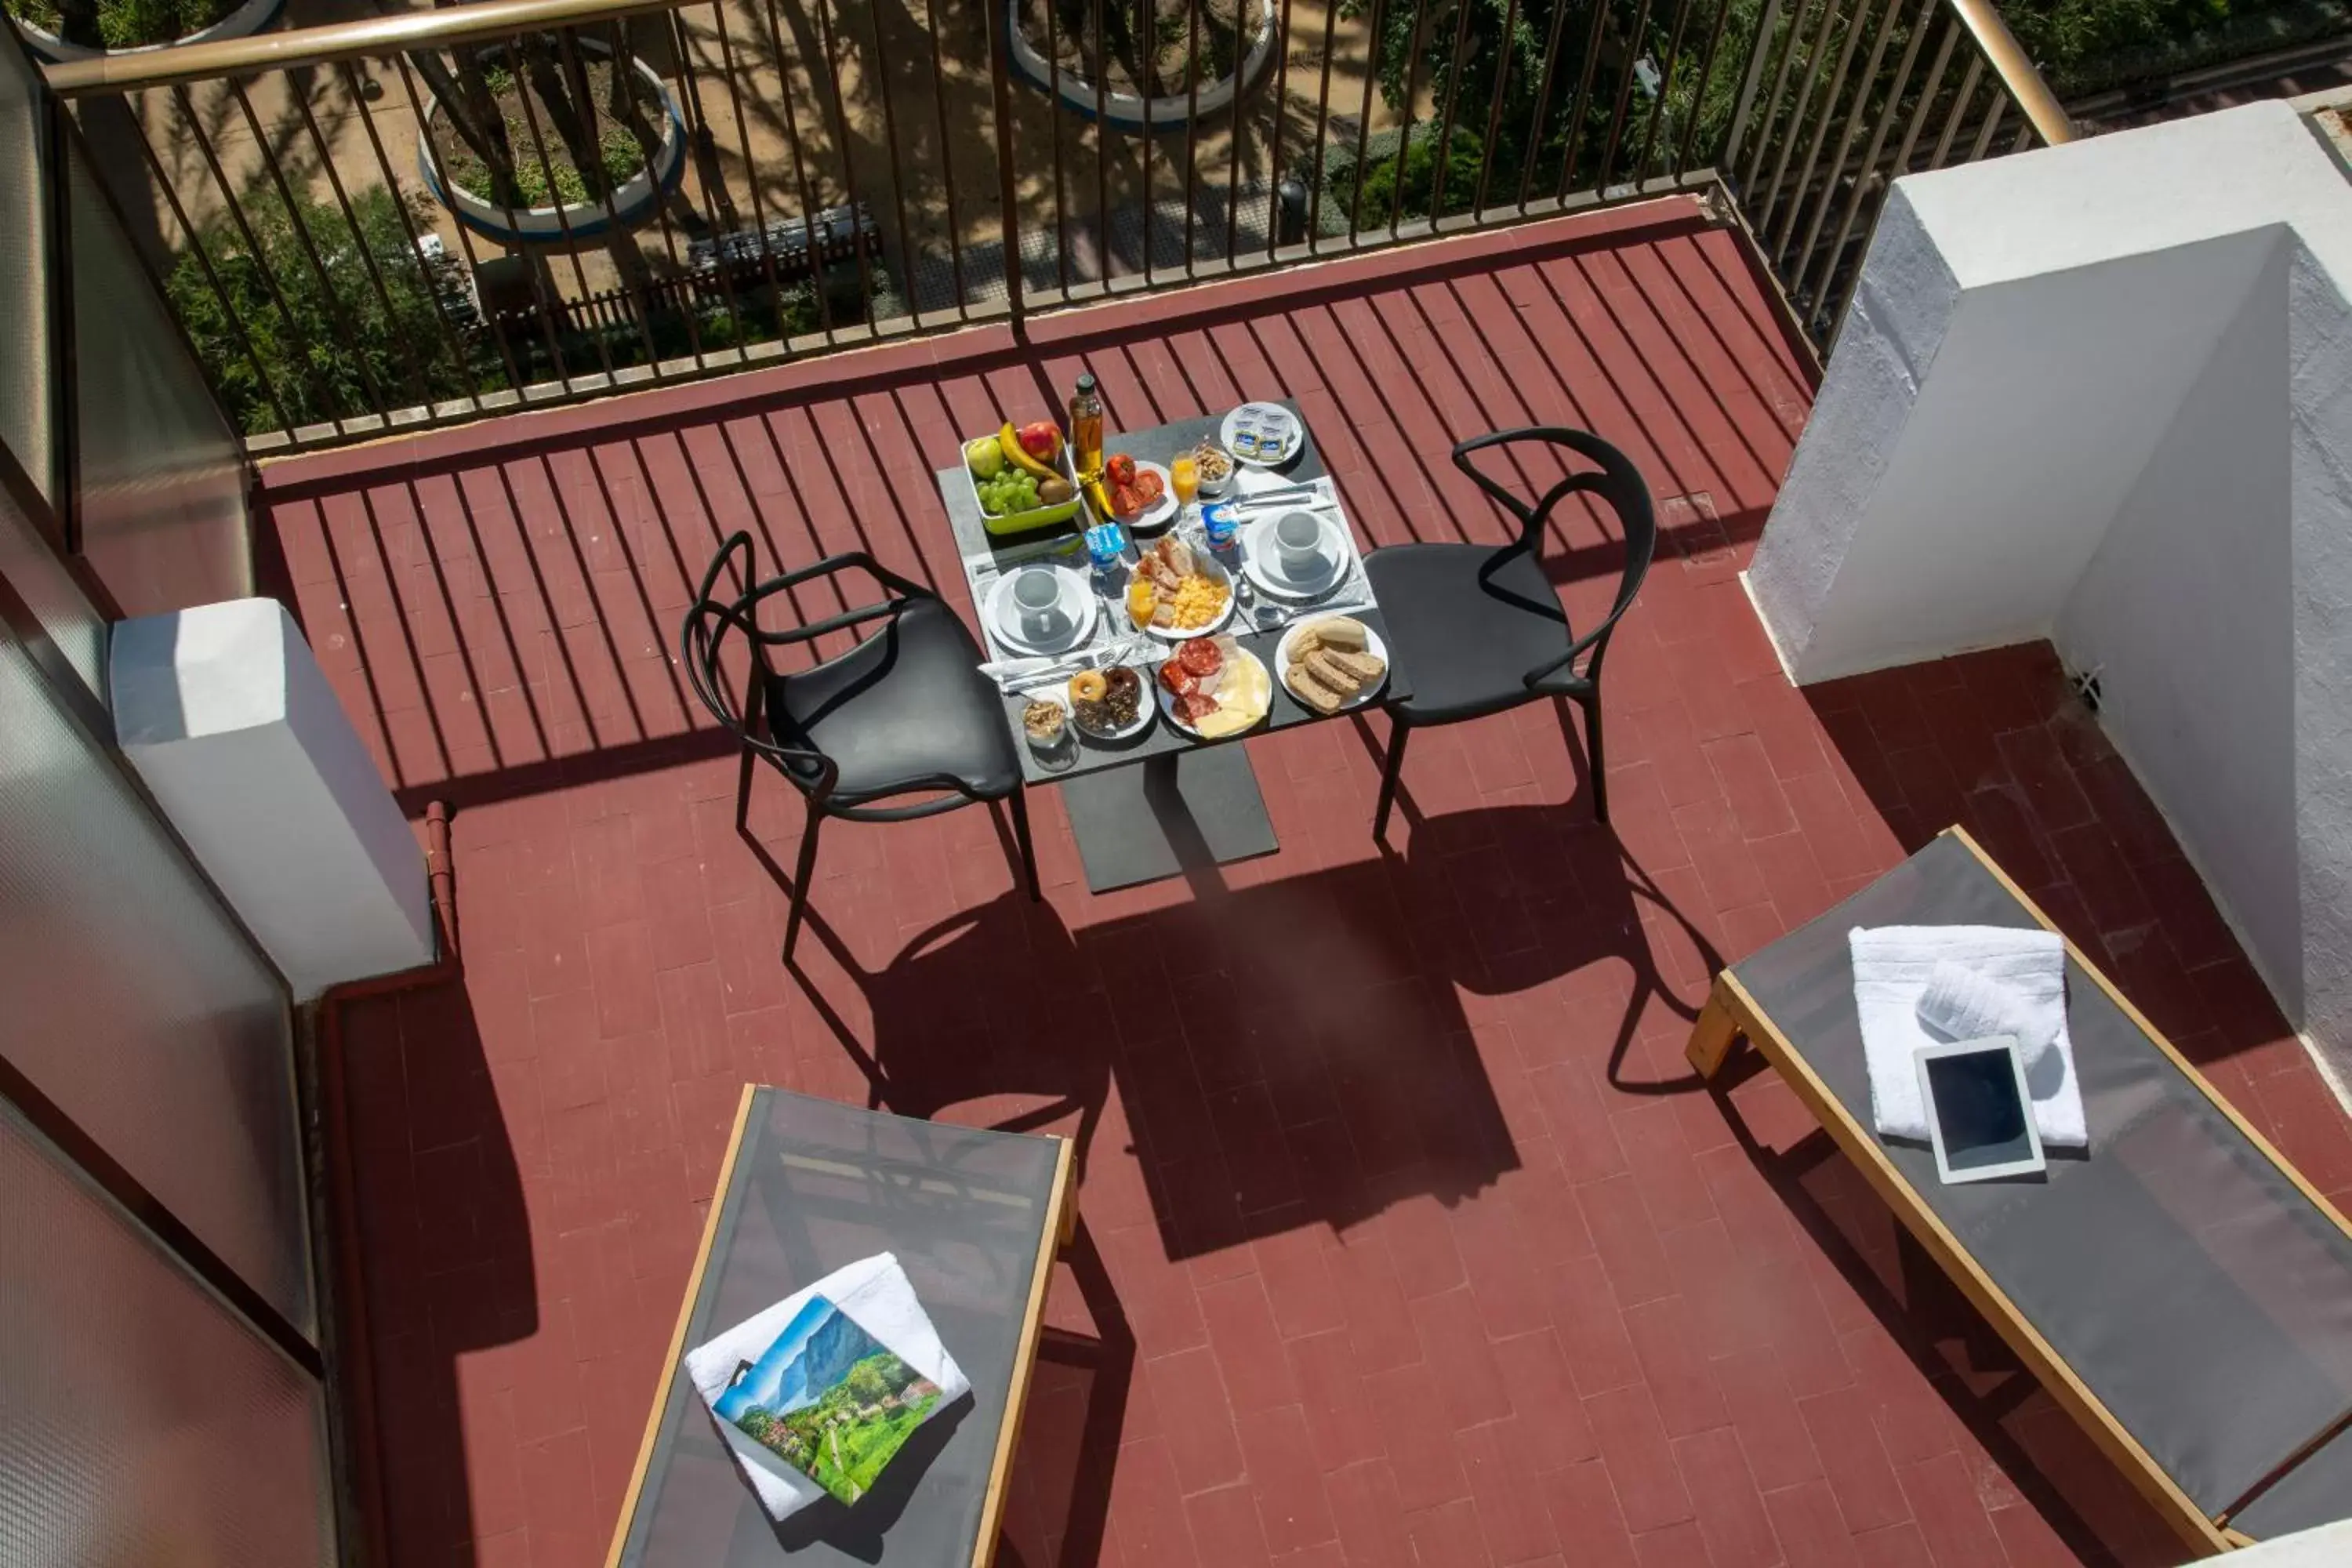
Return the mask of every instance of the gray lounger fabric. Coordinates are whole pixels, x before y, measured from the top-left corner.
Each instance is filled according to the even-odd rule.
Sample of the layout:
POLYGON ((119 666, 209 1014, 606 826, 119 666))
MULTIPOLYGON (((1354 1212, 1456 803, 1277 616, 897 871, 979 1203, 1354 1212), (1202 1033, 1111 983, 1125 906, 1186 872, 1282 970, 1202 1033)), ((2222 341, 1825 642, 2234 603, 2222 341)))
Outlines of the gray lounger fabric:
POLYGON ((971 1563, 1038 1248, 1053 1244, 1043 1229, 1059 1146, 1052 1139, 919 1121, 763 1088, 755 1099, 686 1336, 689 1349, 839 1267, 885 1250, 896 1255, 943 1341, 973 1385, 973 1398, 940 1411, 908 1441, 866 1497, 850 1508, 825 1500, 776 1527, 761 1512, 688 1380, 674 1368, 651 1459, 620 1562, 646 1568, 751 1568, 756 1564, 902 1563, 917 1568, 971 1563))
MULTIPOLYGON (((2087 1386, 2209 1516, 2230 1506, 2352 1405, 2352 1241, 2315 1207, 2070 959, 2069 1016, 2093 1141, 2086 1158, 2052 1152, 2046 1180, 1943 1186, 1925 1145, 1885 1144, 1900 1173, 2087 1386)), ((1947 835, 1840 906, 1735 967, 1733 973, 1862 1127, 1872 1121, 1845 932, 1854 925, 1963 923, 2032 926, 2034 919, 1959 840, 1947 835)), ((2271 1488, 2243 1521, 2250 1533, 2272 1535, 2352 1513, 2352 1445, 2336 1444, 2329 1486, 2319 1474, 2271 1488)))

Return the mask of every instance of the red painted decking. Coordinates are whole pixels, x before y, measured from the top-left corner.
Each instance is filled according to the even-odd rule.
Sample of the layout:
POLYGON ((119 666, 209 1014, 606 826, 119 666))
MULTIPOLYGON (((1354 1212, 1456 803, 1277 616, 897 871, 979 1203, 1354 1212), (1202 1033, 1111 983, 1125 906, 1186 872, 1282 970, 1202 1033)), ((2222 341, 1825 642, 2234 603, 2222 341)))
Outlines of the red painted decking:
MULTIPOLYGON (((1082 1241, 1055 1279, 1051 1321, 1103 1347, 1048 1346, 1016 1468, 1004 1563, 1962 1565, 2175 1562, 2181 1554, 1768 1075, 1704 1092, 1679 1053, 1711 970, 1822 910, 1949 821, 1962 821, 2325 1190, 2352 1197, 2352 1136, 2132 777, 2035 647, 1795 691, 1782 679, 1738 582, 1810 399, 1736 237, 1671 205, 1424 247, 1039 321, 1026 347, 991 329, 272 468, 263 494, 307 631, 403 798, 454 801, 464 984, 353 1006, 346 1037, 367 1310, 393 1561, 570 1567, 601 1561, 635 1451, 740 1085, 749 1079, 932 1116, 1052 1129, 1083 1140, 1082 1241), (800 978, 777 966, 783 896, 732 827, 734 763, 698 718, 673 659, 676 620, 719 535, 751 527, 766 567, 859 544, 966 603, 930 475, 965 434, 1046 413, 1083 363, 1103 378, 1116 427, 1211 411, 1248 395, 1296 395, 1370 538, 1502 538, 1502 520, 1444 461, 1454 439, 1521 422, 1583 425, 1632 453, 1659 497, 1665 546, 1606 670, 1614 832, 1591 822, 1579 749, 1542 707, 1418 739, 1390 856, 1369 841, 1377 725, 1324 724, 1249 742, 1283 851, 1209 879, 1089 897, 1054 792, 1033 796, 1046 902, 1022 900, 987 813, 827 832, 800 978)), ((1553 559, 1572 611, 1606 600, 1617 564, 1605 535, 1580 515, 1553 559)), ((789 866, 798 808, 763 777, 752 819, 772 857, 789 866)))

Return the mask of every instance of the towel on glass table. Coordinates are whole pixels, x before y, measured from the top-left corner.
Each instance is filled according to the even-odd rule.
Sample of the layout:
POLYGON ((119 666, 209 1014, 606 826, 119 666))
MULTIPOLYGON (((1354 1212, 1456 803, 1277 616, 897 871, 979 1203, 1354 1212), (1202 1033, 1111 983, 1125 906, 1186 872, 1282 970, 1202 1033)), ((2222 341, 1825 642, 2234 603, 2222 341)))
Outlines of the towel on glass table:
POLYGON ((1942 1039, 1975 1037, 1975 1033, 1952 1035, 1922 1023, 1921 1006, 1942 963, 1956 964, 2001 989, 1998 994, 1948 984, 1937 988, 1936 1005, 1959 1005, 1947 1015, 1974 1027, 1973 1007, 1990 1002, 2006 1020, 1985 1033, 2012 1033, 2019 1037, 2037 1131, 2045 1146, 2087 1148, 2087 1126, 2065 1018, 2064 948, 2061 938, 2048 931, 1982 926, 1895 927, 1851 930, 1849 936, 1855 998, 1867 1064, 1874 1121, 1881 1135, 1925 1142, 1929 1132, 1913 1054, 1918 1047, 1942 1039))

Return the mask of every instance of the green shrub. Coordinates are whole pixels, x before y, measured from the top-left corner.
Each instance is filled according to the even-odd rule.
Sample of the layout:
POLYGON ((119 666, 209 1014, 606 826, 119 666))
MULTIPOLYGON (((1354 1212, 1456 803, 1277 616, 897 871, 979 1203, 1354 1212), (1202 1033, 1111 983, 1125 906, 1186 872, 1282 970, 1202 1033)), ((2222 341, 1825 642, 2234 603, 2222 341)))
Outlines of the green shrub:
MULTIPOLYGON (((255 243, 226 216, 207 224, 201 237, 213 276, 193 251, 182 251, 166 278, 166 293, 212 375, 221 402, 248 433, 278 429, 278 404, 297 425, 368 413, 370 380, 391 406, 415 403, 420 384, 434 399, 462 395, 476 378, 471 368, 453 362, 429 281, 410 243, 393 195, 378 184, 353 193, 350 223, 335 206, 305 199, 290 209, 273 191, 249 191, 239 199, 255 243), (253 351, 249 356, 238 338, 239 324, 253 351)), ((429 229, 420 206, 411 211, 419 233, 429 229)))
MULTIPOLYGON (((241 0, 100 0, 95 8, 99 43, 111 49, 174 41, 223 19, 241 0)), ((8 13, 54 35, 63 36, 66 21, 56 0, 4 0, 8 13)))

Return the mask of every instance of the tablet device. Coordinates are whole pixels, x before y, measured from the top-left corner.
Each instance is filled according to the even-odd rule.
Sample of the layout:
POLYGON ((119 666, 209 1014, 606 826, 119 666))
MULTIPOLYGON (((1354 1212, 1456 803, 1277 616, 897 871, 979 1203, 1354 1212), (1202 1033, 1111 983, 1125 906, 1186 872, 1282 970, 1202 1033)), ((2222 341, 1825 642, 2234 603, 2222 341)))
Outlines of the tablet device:
POLYGON ((2042 1173, 2046 1167, 2015 1037, 2005 1035, 1925 1045, 1915 1050, 1915 1061, 1939 1175, 1946 1184, 2042 1173))

